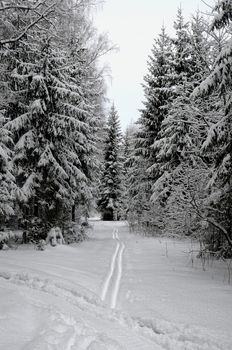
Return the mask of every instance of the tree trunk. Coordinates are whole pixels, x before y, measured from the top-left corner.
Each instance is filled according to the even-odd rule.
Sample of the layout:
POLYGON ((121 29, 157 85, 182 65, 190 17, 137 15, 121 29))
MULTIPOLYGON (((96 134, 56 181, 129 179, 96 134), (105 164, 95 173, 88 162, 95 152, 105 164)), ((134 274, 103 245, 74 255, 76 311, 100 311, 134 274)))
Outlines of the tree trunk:
POLYGON ((75 203, 72 207, 72 220, 74 223, 76 219, 75 210, 76 208, 75 203))

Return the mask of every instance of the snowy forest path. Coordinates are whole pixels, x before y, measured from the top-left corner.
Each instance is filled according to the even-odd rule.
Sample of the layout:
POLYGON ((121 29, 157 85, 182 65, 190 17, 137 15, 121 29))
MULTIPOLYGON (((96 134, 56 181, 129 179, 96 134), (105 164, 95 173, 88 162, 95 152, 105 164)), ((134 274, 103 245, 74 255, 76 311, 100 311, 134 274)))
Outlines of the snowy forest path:
POLYGON ((111 259, 111 262, 109 270, 102 288, 101 299, 104 302, 111 289, 111 297, 110 306, 112 309, 116 308, 117 300, 120 287, 120 283, 122 276, 122 263, 123 253, 125 248, 125 244, 123 243, 119 237, 118 229, 117 228, 113 230, 112 237, 117 242, 115 251, 114 252, 111 259))
POLYGON ((189 243, 162 238, 150 238, 130 233, 126 222, 105 222, 97 220, 89 220, 92 228, 89 232, 90 239, 77 245, 48 247, 43 253, 26 246, 0 254, 0 350, 29 350, 33 349, 44 350, 178 350, 186 349, 197 350, 232 350, 232 343, 220 331, 219 326, 230 329, 231 317, 228 311, 231 304, 230 287, 223 286, 216 279, 212 280, 206 272, 187 265, 186 250, 189 243), (15 330, 15 324, 21 324, 20 332, 15 330), (15 345, 12 345, 12 334, 16 334, 15 345), (227 321, 221 325, 223 318, 227 321))

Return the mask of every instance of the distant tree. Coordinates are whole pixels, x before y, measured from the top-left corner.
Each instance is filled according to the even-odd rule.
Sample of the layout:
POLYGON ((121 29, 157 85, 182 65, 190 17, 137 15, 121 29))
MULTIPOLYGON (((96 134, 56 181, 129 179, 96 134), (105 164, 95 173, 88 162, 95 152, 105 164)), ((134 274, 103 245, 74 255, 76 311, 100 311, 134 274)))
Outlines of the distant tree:
POLYGON ((132 125, 128 126, 124 135, 123 134, 122 143, 122 204, 121 208, 120 215, 122 218, 127 219, 130 211, 132 198, 130 196, 131 175, 132 170, 134 146, 134 127, 135 126, 132 125))
POLYGON ((102 214, 103 220, 117 220, 119 215, 120 209, 122 205, 122 179, 123 173, 121 154, 121 133, 119 119, 116 109, 113 104, 110 111, 107 126, 105 142, 104 156, 103 169, 103 173, 101 179, 100 197, 98 203, 99 209, 102 214))

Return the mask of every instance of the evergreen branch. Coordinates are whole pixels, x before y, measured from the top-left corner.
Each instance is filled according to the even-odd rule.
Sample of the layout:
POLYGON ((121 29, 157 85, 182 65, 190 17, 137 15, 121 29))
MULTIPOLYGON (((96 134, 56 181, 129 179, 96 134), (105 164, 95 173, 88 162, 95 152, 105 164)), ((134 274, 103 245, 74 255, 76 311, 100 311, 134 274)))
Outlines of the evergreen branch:
MULTIPOLYGON (((192 126, 194 124, 200 127, 202 126, 203 127, 206 125, 204 124, 200 124, 196 121, 190 120, 179 119, 175 122, 178 124, 180 122, 184 122, 182 123, 188 124, 192 126)), ((197 128, 196 130, 198 130, 197 128)))
POLYGON ((222 211, 218 209, 207 206, 204 208, 215 212, 219 214, 225 214, 225 211, 222 211))

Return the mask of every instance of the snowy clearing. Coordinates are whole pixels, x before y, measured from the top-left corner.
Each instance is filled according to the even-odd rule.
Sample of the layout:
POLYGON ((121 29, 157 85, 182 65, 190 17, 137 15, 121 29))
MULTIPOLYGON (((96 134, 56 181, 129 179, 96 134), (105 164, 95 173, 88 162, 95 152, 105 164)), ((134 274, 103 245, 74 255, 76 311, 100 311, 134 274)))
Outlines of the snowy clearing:
POLYGON ((33 250, 30 246, 22 246, 15 250, 0 252, 0 350, 9 350, 119 350, 123 349, 134 350, 185 350, 231 350, 232 346, 231 328, 232 322, 232 286, 228 285, 227 266, 221 262, 207 263, 203 272, 200 260, 187 253, 194 246, 188 241, 176 241, 168 239, 146 238, 130 234, 125 223, 93 221, 94 228, 90 240, 79 245, 50 247, 42 252, 33 250))

